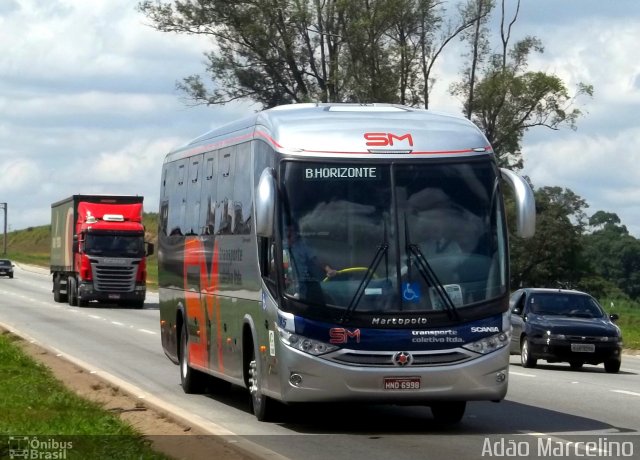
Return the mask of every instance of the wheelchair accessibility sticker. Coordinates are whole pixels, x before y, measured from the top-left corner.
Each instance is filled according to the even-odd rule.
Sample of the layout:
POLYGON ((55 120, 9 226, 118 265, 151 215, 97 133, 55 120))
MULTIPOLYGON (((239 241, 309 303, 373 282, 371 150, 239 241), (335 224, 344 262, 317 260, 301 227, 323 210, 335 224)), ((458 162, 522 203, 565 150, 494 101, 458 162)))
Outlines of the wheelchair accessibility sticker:
POLYGON ((408 302, 412 303, 416 303, 420 301, 421 295, 420 287, 419 283, 414 283, 404 282, 402 291, 403 295, 403 299, 408 302))

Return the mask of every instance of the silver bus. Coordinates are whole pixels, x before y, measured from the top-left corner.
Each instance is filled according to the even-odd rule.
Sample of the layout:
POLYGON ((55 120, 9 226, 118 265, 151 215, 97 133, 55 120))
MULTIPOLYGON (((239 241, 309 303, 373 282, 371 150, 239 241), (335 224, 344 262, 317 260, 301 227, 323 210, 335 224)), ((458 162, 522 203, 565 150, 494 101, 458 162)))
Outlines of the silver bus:
POLYGON ((510 332, 508 317, 509 281, 508 237, 503 197, 505 183, 513 190, 515 233, 525 238, 534 234, 536 212, 531 188, 515 172, 498 168, 491 147, 479 129, 466 119, 398 105, 380 104, 297 104, 270 109, 215 129, 166 155, 161 176, 158 265, 162 347, 169 359, 178 365, 184 392, 195 393, 219 384, 236 384, 249 390, 253 412, 259 420, 268 420, 282 402, 363 402, 430 406, 434 419, 451 424, 461 420, 468 400, 501 401, 507 393, 510 332))

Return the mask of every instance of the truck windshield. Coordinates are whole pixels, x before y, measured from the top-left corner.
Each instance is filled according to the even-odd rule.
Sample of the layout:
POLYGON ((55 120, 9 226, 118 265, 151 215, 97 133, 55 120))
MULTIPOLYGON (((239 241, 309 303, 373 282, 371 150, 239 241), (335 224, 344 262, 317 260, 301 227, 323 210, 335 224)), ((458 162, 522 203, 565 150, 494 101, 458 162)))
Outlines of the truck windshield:
POLYGON ((85 236, 84 247, 84 252, 88 255, 114 257, 143 257, 145 252, 144 239, 142 235, 129 235, 107 234, 89 233, 85 236))
POLYGON ((498 193, 497 169, 489 159, 470 161, 462 162, 371 164, 284 162, 281 173, 283 196, 281 213, 283 264, 283 282, 285 296, 318 307, 326 305, 353 313, 381 313, 446 311, 451 312, 506 294, 506 238, 501 204, 498 193))

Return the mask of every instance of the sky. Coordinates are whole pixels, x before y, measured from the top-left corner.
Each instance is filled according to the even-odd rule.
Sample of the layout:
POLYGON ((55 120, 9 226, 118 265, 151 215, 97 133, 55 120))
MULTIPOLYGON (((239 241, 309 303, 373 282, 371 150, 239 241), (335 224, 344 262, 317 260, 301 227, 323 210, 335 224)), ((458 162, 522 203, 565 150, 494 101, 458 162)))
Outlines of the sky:
MULTIPOLYGON (((136 8, 136 0, 0 0, 0 203, 8 203, 8 231, 49 224, 51 203, 75 194, 103 193, 143 195, 145 211, 157 212, 162 161, 166 153, 214 127, 252 113, 257 107, 248 103, 214 107, 190 106, 174 85, 185 76, 204 73, 204 53, 214 47, 207 38, 157 32, 136 8)), ((640 3, 636 0, 522 0, 520 15, 513 32, 514 40, 532 34, 542 41, 546 52, 531 57, 529 69, 559 75, 572 93, 580 82, 594 85, 594 97, 577 100, 578 106, 584 113, 575 132, 567 128, 555 131, 540 127, 526 132, 523 144, 524 173, 536 187, 557 186, 570 189, 586 201, 588 216, 599 210, 616 213, 632 235, 640 239, 640 151, 633 147, 640 138, 640 59, 636 58, 640 43, 640 3)), ((462 102, 449 94, 449 85, 458 79, 462 65, 458 42, 445 49, 436 69, 430 108, 460 115, 462 102)))

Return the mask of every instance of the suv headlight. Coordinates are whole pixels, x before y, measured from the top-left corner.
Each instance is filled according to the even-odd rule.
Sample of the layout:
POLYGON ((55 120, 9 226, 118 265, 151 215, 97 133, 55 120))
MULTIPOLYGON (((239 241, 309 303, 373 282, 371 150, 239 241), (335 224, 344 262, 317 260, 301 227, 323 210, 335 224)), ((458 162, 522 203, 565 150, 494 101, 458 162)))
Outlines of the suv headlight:
POLYGON ((566 335, 564 334, 558 334, 552 333, 549 331, 547 331, 546 334, 547 338, 555 340, 566 340, 566 335))
POLYGON ((465 345, 462 347, 481 354, 488 354, 504 347, 510 343, 511 332, 509 331, 499 333, 465 345))
POLYGON ((286 345, 297 350, 316 356, 328 353, 338 349, 337 346, 329 344, 313 339, 312 339, 278 328, 279 335, 282 342, 286 345))

